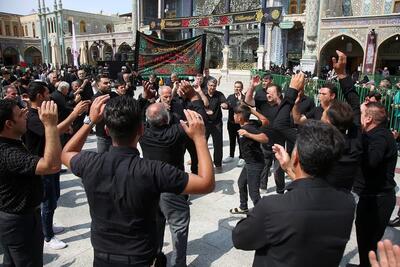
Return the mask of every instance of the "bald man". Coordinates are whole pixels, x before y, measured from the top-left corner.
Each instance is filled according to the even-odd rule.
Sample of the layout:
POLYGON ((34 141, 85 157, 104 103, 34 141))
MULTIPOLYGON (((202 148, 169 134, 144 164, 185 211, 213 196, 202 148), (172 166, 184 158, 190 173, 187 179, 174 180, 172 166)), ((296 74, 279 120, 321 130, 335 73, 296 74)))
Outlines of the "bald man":
MULTIPOLYGON (((170 124, 170 113, 167 108, 167 105, 163 103, 154 103, 149 106, 146 111, 146 119, 147 123, 145 129, 144 134, 139 141, 143 152, 143 157, 146 159, 157 160, 168 163, 184 171, 184 156, 188 137, 180 124, 170 124)), ((171 266, 186 266, 186 255, 190 216, 190 211, 187 199, 187 195, 178 195, 171 193, 161 193, 159 205, 160 208, 157 220, 158 232, 157 230, 158 259, 165 259, 162 250, 164 237, 165 223, 167 219, 170 229, 173 243, 174 251, 171 261, 171 266)), ((169 91, 166 86, 165 91, 169 91)))

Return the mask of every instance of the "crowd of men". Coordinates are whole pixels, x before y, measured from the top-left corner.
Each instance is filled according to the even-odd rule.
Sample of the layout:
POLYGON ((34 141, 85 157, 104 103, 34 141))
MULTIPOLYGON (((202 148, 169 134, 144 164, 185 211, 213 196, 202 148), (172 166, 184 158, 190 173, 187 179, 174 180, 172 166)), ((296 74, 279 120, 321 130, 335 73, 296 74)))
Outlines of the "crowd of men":
POLYGON ((229 210, 231 214, 247 214, 232 231, 233 244, 238 249, 255 250, 253 266, 339 266, 355 220, 360 266, 379 266, 374 252, 378 249, 384 259, 399 260, 400 249, 388 242, 379 244, 396 203, 394 174, 397 161, 397 150, 394 134, 387 128, 388 118, 384 107, 372 94, 362 105, 352 79, 346 72, 346 55, 337 50, 338 57, 331 60, 346 101, 337 101, 338 87, 328 82, 319 89, 319 105, 304 94, 305 76, 301 71, 293 75, 288 88, 283 91, 269 74, 254 76, 245 92, 242 81, 235 81, 232 94, 226 97, 218 88, 220 80, 210 76, 209 70, 198 74, 193 82, 183 80, 176 74, 162 82, 153 75, 146 79, 124 66, 115 81, 111 81, 106 69, 92 77, 84 71, 69 68, 63 73, 45 70, 41 72, 3 70, 3 97, 0 101, 0 237, 4 252, 4 266, 43 266, 43 245, 53 249, 62 249, 68 245, 55 236, 64 229, 52 223, 60 192, 61 163, 82 180, 89 204, 91 219, 91 241, 94 251, 94 266, 166 266, 166 256, 162 253, 165 228, 167 221, 172 235, 173 253, 169 266, 186 266, 187 245, 190 221, 189 194, 204 194, 214 191, 215 174, 225 164, 233 161, 238 142, 241 172, 238 178, 239 205, 229 210), (229 156, 223 160, 223 109, 228 110, 229 156), (274 174, 277 193, 261 198, 260 189, 267 189, 268 177, 274 174), (88 135, 95 132, 97 139, 97 152, 82 150, 88 135), (184 154, 190 153, 191 172, 185 172, 184 154), (207 145, 211 135, 214 152, 212 158, 207 145), (143 85, 143 93, 135 96, 135 88, 143 85), (294 181, 285 187, 285 175, 294 181), (255 207, 249 210, 248 196, 255 207), (144 154, 141 158, 138 145, 144 154))

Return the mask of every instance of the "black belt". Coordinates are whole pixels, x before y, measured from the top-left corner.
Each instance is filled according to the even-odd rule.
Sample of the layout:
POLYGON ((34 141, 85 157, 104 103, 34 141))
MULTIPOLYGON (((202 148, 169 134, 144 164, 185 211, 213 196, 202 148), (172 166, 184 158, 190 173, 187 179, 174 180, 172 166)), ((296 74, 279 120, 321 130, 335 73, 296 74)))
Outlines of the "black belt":
MULTIPOLYGON (((108 263, 115 264, 135 264, 135 266, 140 266, 136 263, 140 262, 144 262, 143 257, 134 256, 126 255, 121 255, 106 253, 104 252, 94 251, 94 257, 95 257, 104 261, 108 263)), ((145 265, 147 264, 139 265, 142 266, 149 266, 153 263, 145 265)))

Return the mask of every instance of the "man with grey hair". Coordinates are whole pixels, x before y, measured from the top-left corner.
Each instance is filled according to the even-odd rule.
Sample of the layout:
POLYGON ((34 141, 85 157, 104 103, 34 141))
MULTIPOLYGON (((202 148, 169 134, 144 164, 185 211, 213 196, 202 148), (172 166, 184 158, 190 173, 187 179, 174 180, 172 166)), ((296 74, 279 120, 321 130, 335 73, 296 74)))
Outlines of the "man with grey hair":
POLYGON ((58 79, 57 75, 55 71, 51 72, 50 72, 47 77, 48 79, 48 86, 47 86, 49 90, 50 93, 54 93, 52 92, 56 91, 57 87, 58 79))
MULTIPOLYGON (((144 134, 139 141, 143 152, 143 157, 146 159, 157 160, 168 163, 184 171, 184 157, 187 139, 187 136, 180 123, 170 124, 170 114, 167 109, 167 105, 163 103, 154 103, 149 106, 146 111, 146 119, 147 121, 144 134)), ((165 261, 165 257, 162 252, 164 236, 165 223, 167 219, 170 228, 174 251, 171 261, 171 266, 186 266, 186 255, 190 216, 190 211, 187 199, 187 195, 178 195, 171 193, 163 193, 160 195, 159 210, 157 220, 157 245, 158 261, 165 261)))
POLYGON ((67 104, 67 96, 69 91, 69 87, 70 87, 68 83, 64 81, 61 81, 58 85, 57 90, 51 93, 51 99, 57 104, 59 116, 59 122, 60 122, 66 119, 72 111, 72 107, 71 109, 67 104))

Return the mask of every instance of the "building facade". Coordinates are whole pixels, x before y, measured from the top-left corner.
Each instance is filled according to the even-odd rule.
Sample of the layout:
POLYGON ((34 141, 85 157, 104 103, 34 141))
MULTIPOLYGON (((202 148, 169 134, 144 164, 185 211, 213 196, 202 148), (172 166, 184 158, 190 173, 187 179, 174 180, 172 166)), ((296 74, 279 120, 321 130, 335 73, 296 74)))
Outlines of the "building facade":
POLYGON ((80 54, 85 54, 89 64, 94 64, 100 60, 133 60, 136 30, 150 34, 149 25, 156 19, 164 19, 184 17, 200 17, 271 7, 282 7, 282 15, 280 21, 271 23, 253 23, 223 27, 168 30, 157 31, 161 39, 178 40, 204 33, 207 33, 207 66, 212 68, 231 69, 270 68, 273 64, 292 67, 300 64, 302 69, 313 72, 319 72, 329 68, 336 49, 342 50, 348 54, 349 72, 358 70, 368 74, 386 66, 393 73, 397 72, 400 62, 400 0, 245 0, 132 0, 132 12, 119 15, 94 14, 85 12, 63 9, 61 0, 55 1, 51 9, 45 6, 45 1, 38 0, 38 12, 27 16, 0 13, 0 63, 7 65, 15 64, 22 61, 29 63, 73 64, 72 28, 75 30, 77 47, 80 54))

